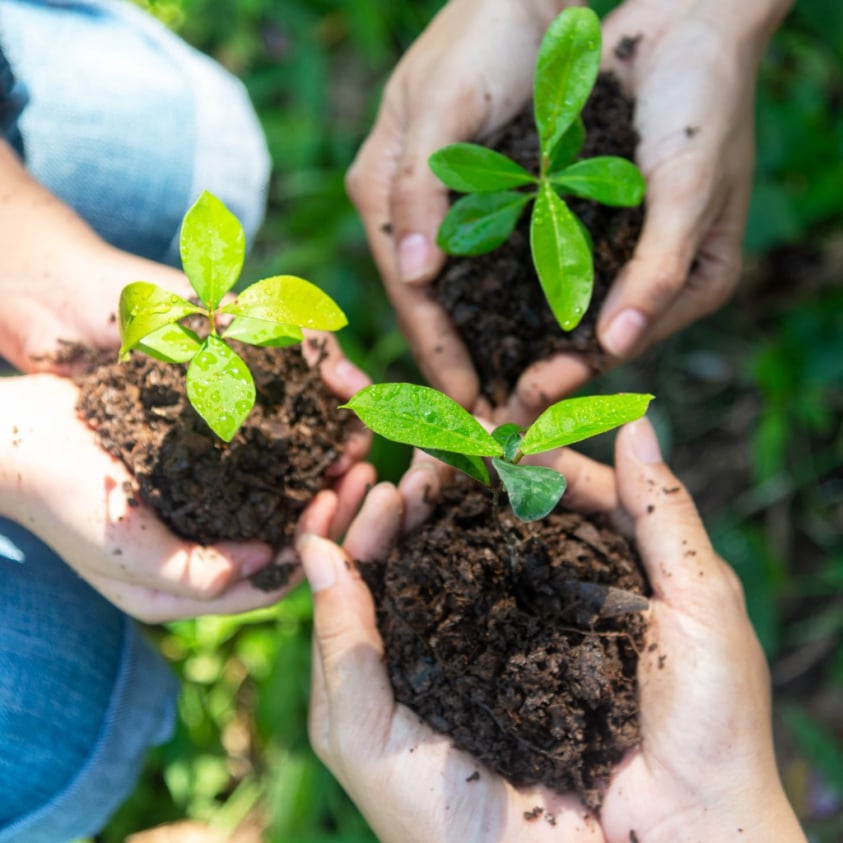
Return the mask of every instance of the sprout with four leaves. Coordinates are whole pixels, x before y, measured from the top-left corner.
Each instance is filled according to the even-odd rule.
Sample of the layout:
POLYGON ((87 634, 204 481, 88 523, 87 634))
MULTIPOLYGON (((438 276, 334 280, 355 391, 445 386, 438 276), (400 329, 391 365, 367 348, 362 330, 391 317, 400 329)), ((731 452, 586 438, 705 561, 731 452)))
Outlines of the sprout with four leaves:
POLYGON ((578 442, 637 419, 645 414, 652 396, 645 394, 624 394, 571 398, 552 404, 527 428, 514 424, 503 424, 489 433, 479 421, 452 399, 433 388, 408 383, 374 384, 356 393, 342 408, 350 409, 373 431, 390 440, 419 448, 486 485, 491 485, 491 477, 484 459, 489 457, 506 492, 514 514, 524 522, 542 519, 553 510, 566 488, 566 478, 551 468, 520 464, 523 456, 540 453, 578 442))
POLYGON ((540 173, 535 176, 503 154, 476 144, 460 143, 441 148, 430 157, 429 166, 441 181, 452 190, 468 194, 455 202, 440 226, 437 242, 450 255, 471 256, 491 251, 506 241, 526 206, 533 202, 530 224, 530 243, 535 269, 552 312, 563 330, 574 330, 590 305, 594 276, 590 235, 559 194, 591 199, 610 206, 631 207, 641 203, 646 187, 638 167, 622 157, 605 156, 576 160, 585 142, 585 129, 580 114, 598 77, 601 53, 600 19, 588 8, 568 8, 550 26, 542 42, 537 59, 534 84, 534 113, 540 148, 540 173))
POLYGON ((121 293, 119 311, 122 361, 135 349, 169 363, 187 363, 186 392, 191 405, 221 439, 230 442, 256 402, 255 384, 247 365, 225 340, 235 340, 261 347, 285 347, 303 341, 302 328, 335 331, 347 325, 347 319, 336 303, 316 286, 296 276, 284 275, 263 279, 244 289, 232 302, 222 305, 223 298, 231 291, 240 276, 245 256, 245 236, 241 224, 219 199, 204 191, 183 220, 180 238, 180 250, 184 270, 201 304, 196 304, 151 283, 139 281, 128 284, 121 293), (208 319, 209 333, 204 339, 179 321, 198 313, 208 319), (218 316, 226 314, 233 317, 223 332, 219 332, 218 316))

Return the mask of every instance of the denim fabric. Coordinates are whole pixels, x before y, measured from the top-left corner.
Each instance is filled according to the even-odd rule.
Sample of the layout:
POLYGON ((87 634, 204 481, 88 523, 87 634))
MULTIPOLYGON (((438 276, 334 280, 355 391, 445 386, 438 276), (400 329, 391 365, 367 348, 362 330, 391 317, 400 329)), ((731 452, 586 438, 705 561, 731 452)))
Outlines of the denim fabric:
POLYGON ((107 0, 0 0, 0 45, 18 81, 25 85, 29 100, 18 122, 28 170, 43 184, 81 214, 104 238, 118 247, 155 260, 178 265, 178 227, 186 209, 205 188, 219 196, 242 221, 250 241, 263 218, 270 162, 263 135, 243 84, 209 58, 193 50, 161 24, 131 4, 107 0))
POLYGON ((0 517, 0 775, 0 843, 60 843, 97 832, 132 789, 148 748, 168 738, 174 723, 173 700, 178 688, 175 678, 141 636, 137 626, 95 592, 43 544, 18 525, 0 517))
MULTIPOLYGON (((178 227, 183 214, 204 188, 216 193, 243 222, 250 240, 263 218, 270 163, 261 129, 241 83, 133 6, 116 0, 0 0, 0 133, 12 141, 19 129, 27 168, 41 182, 81 214, 107 241, 130 252, 177 264, 178 227)), ((132 789, 147 749, 171 734, 177 683, 162 659, 145 643, 138 626, 88 587, 56 555, 22 527, 0 517, 0 843, 61 843, 97 832, 132 789)))

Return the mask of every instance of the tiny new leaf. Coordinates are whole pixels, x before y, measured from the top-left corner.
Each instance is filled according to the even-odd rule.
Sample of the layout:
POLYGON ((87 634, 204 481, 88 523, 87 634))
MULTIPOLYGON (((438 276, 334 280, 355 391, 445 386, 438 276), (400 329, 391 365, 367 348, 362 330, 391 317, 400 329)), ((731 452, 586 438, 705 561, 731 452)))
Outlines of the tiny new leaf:
POLYGON ((527 430, 519 448, 523 454, 535 454, 571 444, 610 430, 644 416, 653 396, 648 394, 623 393, 615 395, 581 397, 568 399, 558 402, 545 410, 527 430))
POLYGON ((217 308, 224 295, 230 291, 239 277, 245 257, 245 234, 239 221, 216 196, 204 191, 184 217, 180 235, 180 250, 183 268, 191 284, 202 302, 212 309, 217 308))
POLYGON ((215 335, 209 335, 204 341, 201 348, 190 363, 186 378, 186 391, 191 404, 214 432, 226 442, 230 442, 254 405, 256 393, 254 382, 246 364, 225 342, 215 335))
POLYGON ((515 515, 523 521, 533 521, 543 518, 552 511, 560 499, 566 488, 566 478, 551 468, 539 466, 516 465, 494 457, 492 462, 506 490, 510 505, 515 515))
POLYGON ((472 415, 451 398, 432 388, 408 383, 373 384, 362 389, 340 408, 352 410, 371 430, 393 441, 429 450, 438 450, 470 456, 495 456, 503 454, 503 448, 472 415))
POLYGON ((492 435, 503 447, 505 459, 511 462, 514 460, 519 448, 524 429, 522 426, 512 423, 508 423, 499 426, 492 431, 492 435))
POLYGON ((486 147, 468 143, 457 143, 442 148, 429 157, 429 165, 436 176, 449 188, 465 193, 491 192, 511 189, 533 183, 537 178, 508 157, 486 147))

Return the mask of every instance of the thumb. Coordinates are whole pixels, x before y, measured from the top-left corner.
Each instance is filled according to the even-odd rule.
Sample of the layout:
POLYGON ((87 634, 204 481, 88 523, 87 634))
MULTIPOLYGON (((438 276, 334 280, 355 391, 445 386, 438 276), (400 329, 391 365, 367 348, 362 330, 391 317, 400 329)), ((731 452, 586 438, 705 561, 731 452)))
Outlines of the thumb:
POLYGON ((371 596, 356 567, 342 549, 332 542, 307 533, 298 541, 298 548, 313 595, 314 607, 314 658, 311 695, 310 736, 314 749, 329 766, 342 763, 347 755, 357 758, 378 753, 377 738, 385 734, 394 710, 394 701, 383 661, 383 645, 376 627, 374 605, 371 596))
POLYGON ((637 545, 647 574, 656 596, 670 603, 684 602, 701 592, 700 586, 720 575, 722 564, 713 549, 694 503, 685 487, 663 462, 658 443, 649 420, 641 419, 622 428, 616 440, 616 465, 618 494, 621 506, 634 520, 637 545), (699 579, 709 574, 708 581, 699 579))

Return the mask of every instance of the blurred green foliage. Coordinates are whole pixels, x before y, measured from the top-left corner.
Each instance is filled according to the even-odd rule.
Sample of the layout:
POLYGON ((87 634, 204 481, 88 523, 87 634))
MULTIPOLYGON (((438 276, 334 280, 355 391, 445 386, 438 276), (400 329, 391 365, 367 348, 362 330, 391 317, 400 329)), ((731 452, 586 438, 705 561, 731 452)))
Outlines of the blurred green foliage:
MULTIPOLYGON (((607 375, 609 387, 652 392, 658 397, 650 412, 673 462, 696 492, 718 549, 735 565, 746 587, 749 609, 772 665, 777 698, 787 703, 780 724, 789 753, 783 760, 785 780, 815 842, 843 840, 840 806, 841 718, 817 719, 814 702, 843 694, 843 468, 843 300, 840 287, 843 199, 843 5, 838 0, 801 0, 773 41, 762 68, 757 102, 758 166, 746 246, 764 283, 712 318, 671 340, 641 365, 607 375), (717 475, 704 459, 731 436, 733 460, 717 475), (818 284, 812 260, 831 253, 830 269, 818 284), (799 765, 806 764, 805 787, 797 784, 799 765), (787 269, 794 260, 807 271, 787 269), (825 802, 815 796, 820 781, 825 802)), ((251 256, 248 278, 293 271, 321 285, 347 312, 352 326, 339 335, 345 349, 375 380, 420 380, 381 288, 359 221, 344 193, 343 176, 374 118, 382 84, 402 53, 442 3, 429 0, 135 0, 244 79, 263 122, 275 165, 266 224, 251 256)), ((343 792, 309 750, 306 728, 312 603, 303 587, 274 608, 235 618, 200 618, 149 631, 184 681, 177 736, 153 754, 136 792, 101 837, 103 843, 122 841, 133 831, 185 817, 205 820, 228 836, 245 822, 263 828, 266 843, 373 843, 374 837, 343 792)), ((373 458, 382 476, 394 480, 407 464, 407 449, 377 443, 373 458)), ((601 14, 616 5, 616 0, 593 3, 601 14)))

